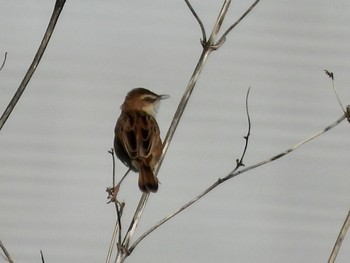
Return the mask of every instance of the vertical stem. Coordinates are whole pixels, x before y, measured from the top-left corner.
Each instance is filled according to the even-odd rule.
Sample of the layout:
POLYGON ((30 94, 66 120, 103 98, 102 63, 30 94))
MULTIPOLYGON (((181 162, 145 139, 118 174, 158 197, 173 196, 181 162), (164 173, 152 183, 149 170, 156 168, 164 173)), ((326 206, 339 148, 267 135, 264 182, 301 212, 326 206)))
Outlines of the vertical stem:
POLYGON ((208 42, 208 43, 211 47, 215 42, 218 34, 222 25, 224 19, 226 15, 228 9, 231 3, 231 0, 225 0, 225 1, 222 7, 215 24, 209 39, 208 42))
POLYGON ((200 74, 209 55, 212 50, 209 48, 203 49, 203 50, 198 62, 189 82, 181 100, 175 113, 172 122, 164 140, 163 148, 163 152, 154 173, 158 174, 158 172, 165 156, 178 125, 192 93, 200 74))

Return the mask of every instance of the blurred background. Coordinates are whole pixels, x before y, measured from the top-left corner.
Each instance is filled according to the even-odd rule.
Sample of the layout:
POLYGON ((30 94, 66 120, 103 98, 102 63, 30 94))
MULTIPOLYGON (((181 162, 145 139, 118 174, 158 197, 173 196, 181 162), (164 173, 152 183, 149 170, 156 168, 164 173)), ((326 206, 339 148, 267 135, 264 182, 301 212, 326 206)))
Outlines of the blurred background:
MULTIPOLYGON (((0 238, 16 262, 40 262, 40 249, 48 262, 105 262, 116 215, 114 206, 107 203, 105 188, 112 185, 112 161, 108 151, 112 147, 114 125, 120 112, 119 107, 130 89, 141 86, 172 97, 162 103, 158 117, 163 138, 201 53, 199 26, 183 1, 103 1, 78 0, 67 1, 45 54, 33 78, 0 134, 0 238)), ((319 131, 339 118, 342 113, 331 87, 331 81, 322 70, 334 71, 339 95, 345 105, 350 104, 350 5, 348 1, 283 1, 271 0, 261 2, 228 37, 223 46, 211 54, 197 84, 159 173, 161 184, 158 193, 151 195, 136 237, 161 219, 187 202, 219 178, 227 175, 235 166, 235 161, 242 153, 247 126, 245 99, 247 88, 252 87, 249 101, 252 128, 248 151, 244 162, 246 166, 267 159, 319 131)), ((145 239, 125 262, 326 262, 349 209, 350 196, 349 155, 349 123, 345 121, 334 129, 279 160, 229 180, 145 239)), ((7 63, 0 73, 0 110, 4 111, 33 59, 47 26, 55 1, 16 1, 0 0, 0 61, 8 51, 7 63)), ((124 229, 126 229, 140 197, 136 174, 129 174, 120 193, 120 200, 126 202, 123 218, 124 229)), ((191 2, 201 18, 209 35, 223 1, 196 1, 191 2)), ((224 24, 224 30, 239 17, 251 3, 240 0, 232 3, 224 24)), ((350 239, 346 236, 336 262, 350 262, 350 239)), ((120 177, 127 169, 117 161, 117 173, 120 177)))

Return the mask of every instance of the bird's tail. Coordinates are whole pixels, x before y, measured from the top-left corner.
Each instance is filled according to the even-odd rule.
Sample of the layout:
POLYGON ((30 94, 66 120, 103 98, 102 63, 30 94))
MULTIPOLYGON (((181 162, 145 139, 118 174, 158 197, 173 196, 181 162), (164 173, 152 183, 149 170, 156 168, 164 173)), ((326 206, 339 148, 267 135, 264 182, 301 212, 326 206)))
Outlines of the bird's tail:
POLYGON ((157 192, 158 188, 158 180, 155 176, 153 172, 151 167, 143 162, 140 163, 139 172, 139 179, 138 184, 141 191, 145 193, 153 192, 157 192))

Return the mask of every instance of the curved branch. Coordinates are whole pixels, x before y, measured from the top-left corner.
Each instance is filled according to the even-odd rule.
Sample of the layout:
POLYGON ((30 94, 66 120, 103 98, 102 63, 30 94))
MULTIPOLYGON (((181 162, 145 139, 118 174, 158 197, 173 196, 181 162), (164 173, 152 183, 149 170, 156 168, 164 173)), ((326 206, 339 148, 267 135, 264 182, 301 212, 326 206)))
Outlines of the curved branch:
POLYGON ((335 80, 334 73, 329 71, 325 69, 324 71, 329 78, 331 78, 332 82, 332 87, 339 104, 343 112, 346 114, 346 110, 341 101, 336 88, 335 84, 335 80))
POLYGON ((66 0, 56 0, 56 3, 46 31, 36 54, 34 58, 19 87, 16 92, 0 119, 0 130, 1 130, 21 96, 34 73, 44 53, 53 32, 58 19, 66 0))
POLYGON ((201 29, 202 35, 202 40, 201 38, 202 47, 207 41, 206 34, 204 26, 202 22, 197 14, 190 3, 189 2, 188 0, 185 0, 186 3, 191 12, 197 21, 201 29))
POLYGON ((301 146, 335 127, 347 117, 343 114, 340 118, 330 125, 306 139, 300 142, 286 150, 270 158, 260 162, 252 165, 246 168, 237 171, 237 166, 228 175, 223 178, 220 178, 214 183, 194 198, 180 208, 174 212, 170 214, 161 220, 137 239, 130 248, 129 251, 130 252, 146 237, 156 229, 165 223, 200 199, 207 194, 212 190, 224 182, 230 179, 248 171, 256 168, 263 165, 274 161, 290 153, 301 146))
POLYGON ((5 64, 7 59, 7 54, 9 53, 5 52, 4 57, 4 59, 1 66, 0 67, 0 72, 2 70, 5 64))

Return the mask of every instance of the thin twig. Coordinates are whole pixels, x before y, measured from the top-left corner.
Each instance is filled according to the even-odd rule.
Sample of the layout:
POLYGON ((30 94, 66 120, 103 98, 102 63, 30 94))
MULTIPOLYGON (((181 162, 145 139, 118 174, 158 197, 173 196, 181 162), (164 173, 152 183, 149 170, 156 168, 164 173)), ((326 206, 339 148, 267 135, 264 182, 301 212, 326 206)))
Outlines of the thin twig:
POLYGON ((112 158, 112 188, 116 187, 115 186, 115 161, 114 150, 115 149, 111 148, 112 149, 107 152, 110 153, 112 158))
POLYGON ((337 239, 332 251, 332 252, 329 258, 328 263, 334 263, 339 251, 346 234, 350 226, 350 209, 343 224, 343 225, 337 239))
POLYGON ((121 245, 121 219, 123 212, 123 208, 124 210, 125 203, 121 202, 123 203, 116 202, 116 206, 120 205, 120 208, 117 208, 117 218, 113 232, 106 259, 106 261, 104 262, 108 263, 110 262, 114 247, 115 247, 116 243, 116 238, 118 234, 118 236, 117 249, 118 247, 118 250, 121 245))
POLYGON ((244 19, 254 8, 260 1, 261 0, 256 0, 242 15, 240 18, 229 27, 217 42, 216 46, 217 45, 219 45, 220 46, 225 40, 228 34, 244 19))
POLYGON ((346 117, 347 116, 343 115, 340 118, 330 125, 326 127, 320 131, 289 148, 281 153, 278 154, 268 159, 247 167, 235 172, 233 169, 229 175, 219 180, 225 181, 239 175, 240 174, 256 168, 265 164, 269 163, 278 159, 288 154, 303 145, 321 135, 337 126, 337 125, 343 121, 346 117))
POLYGON ((346 113, 345 107, 343 105, 341 101, 336 88, 335 83, 334 73, 327 70, 324 70, 325 72, 332 81, 332 87, 337 99, 340 106, 343 112, 346 113))
POLYGON ((10 115, 17 103, 34 73, 36 69, 39 64, 42 57, 48 44, 57 22, 66 0, 57 0, 50 20, 48 26, 41 43, 31 65, 25 75, 19 87, 13 97, 0 119, 0 131, 10 115))
POLYGON ((197 14, 188 0, 185 0, 186 3, 191 12, 197 21, 201 29, 202 35, 201 43, 203 47, 205 42, 206 43, 207 42, 206 33, 204 26, 201 20, 197 14))
POLYGON ((174 212, 170 214, 161 220, 155 225, 138 238, 129 249, 130 254, 133 250, 142 240, 156 229, 193 204, 207 194, 212 190, 224 182, 230 179, 248 171, 256 168, 263 165, 274 161, 290 153, 301 146, 335 127, 345 119, 345 115, 342 115, 339 119, 330 125, 306 139, 300 142, 286 150, 285 151, 265 160, 250 166, 237 171, 237 166, 226 176, 224 178, 220 178, 201 193, 180 208, 174 212))
POLYGON ((41 260, 42 263, 45 263, 44 256, 42 250, 40 250, 41 260))
POLYGON ((109 203, 114 202, 117 214, 117 218, 115 226, 113 232, 109 248, 106 259, 106 263, 110 262, 111 256, 113 252, 113 248, 115 247, 116 238, 118 235, 117 248, 121 247, 121 235, 122 227, 121 220, 123 211, 125 204, 126 203, 120 202, 118 201, 116 197, 122 182, 130 171, 130 167, 128 170, 121 179, 117 185, 115 185, 115 167, 116 169, 115 162, 115 157, 114 150, 113 148, 108 152, 111 154, 112 158, 113 169, 112 174, 112 179, 113 183, 112 188, 107 188, 107 192, 109 193, 108 199, 109 197, 110 199, 109 203))
POLYGON ((122 226, 121 221, 123 209, 125 204, 123 203, 115 202, 117 214, 117 222, 119 227, 118 236, 118 244, 120 247, 122 243, 121 242, 121 236, 122 226))
POLYGON ((9 253, 3 244, 1 240, 0 241, 0 246, 5 255, 7 260, 8 260, 9 263, 14 263, 14 262, 11 257, 9 253))
POLYGON ((250 88, 249 86, 246 96, 246 112, 248 124, 248 130, 246 136, 244 136, 245 141, 245 145, 242 153, 241 158, 236 160, 236 171, 239 167, 244 166, 243 160, 245 156, 248 146, 249 139, 251 130, 251 121, 250 117, 249 110, 248 100, 250 92, 250 88))
POLYGON ((115 167, 116 169, 115 160, 115 156, 113 148, 107 152, 110 153, 112 158, 112 187, 108 187, 106 190, 107 194, 108 192, 108 197, 106 198, 110 199, 107 203, 115 202, 116 208, 118 211, 118 207, 117 205, 118 201, 117 199, 117 195, 119 191, 121 184, 131 170, 131 168, 128 169, 124 175, 120 180, 116 186, 115 181, 115 167))
POLYGON ((0 72, 2 70, 5 64, 7 59, 7 54, 9 53, 5 52, 4 57, 4 59, 1 66, 0 67, 0 72))

